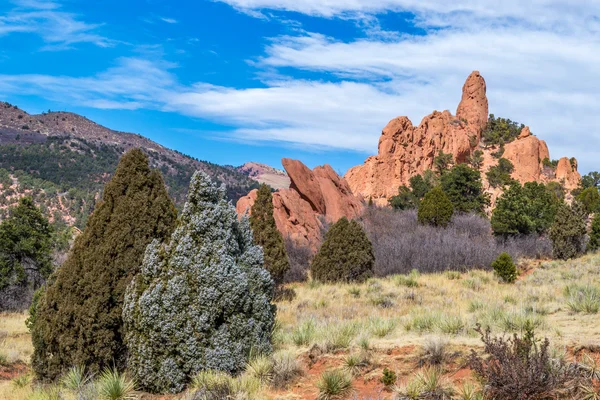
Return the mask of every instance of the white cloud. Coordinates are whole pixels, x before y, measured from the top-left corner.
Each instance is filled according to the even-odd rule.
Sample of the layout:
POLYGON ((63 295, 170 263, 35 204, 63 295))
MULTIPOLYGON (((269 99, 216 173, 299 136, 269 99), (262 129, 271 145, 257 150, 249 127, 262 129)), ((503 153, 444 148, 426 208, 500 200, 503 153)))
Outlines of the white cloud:
POLYGON ((231 127, 227 135, 247 140, 291 143, 313 148, 333 148, 375 153, 381 130, 390 119, 400 115, 408 115, 415 125, 434 109, 454 111, 460 99, 462 83, 472 70, 478 69, 487 80, 491 112, 529 125, 535 134, 548 141, 552 157, 577 156, 583 171, 598 169, 596 149, 600 148, 600 114, 596 111, 600 100, 600 81, 596 78, 600 65, 600 37, 598 33, 598 1, 590 2, 585 10, 581 4, 571 5, 560 0, 524 2, 513 0, 483 4, 474 1, 444 2, 440 0, 343 0, 225 0, 240 10, 259 12, 264 9, 291 10, 324 17, 362 15, 363 20, 376 18, 372 13, 403 10, 413 12, 419 24, 430 29, 422 36, 400 34, 382 39, 342 40, 314 33, 273 38, 255 64, 264 78, 261 87, 239 88, 210 85, 202 82, 192 85, 181 85, 173 65, 136 58, 122 58, 115 67, 94 76, 81 78, 36 75, 0 76, 0 93, 19 93, 34 94, 65 103, 75 103, 100 108, 149 108, 212 120, 231 127), (294 70, 309 71, 319 79, 294 79, 294 70))
POLYGON ((161 17, 160 19, 164 22, 170 24, 176 24, 179 22, 175 19, 171 18, 161 17))
POLYGON ((0 15, 0 36, 16 33, 31 33, 39 35, 47 45, 42 50, 65 50, 78 43, 90 43, 102 47, 107 47, 115 44, 111 40, 97 33, 100 24, 90 24, 79 19, 77 15, 60 10, 60 5, 50 1, 26 0, 19 0, 16 7, 4 15, 0 15))

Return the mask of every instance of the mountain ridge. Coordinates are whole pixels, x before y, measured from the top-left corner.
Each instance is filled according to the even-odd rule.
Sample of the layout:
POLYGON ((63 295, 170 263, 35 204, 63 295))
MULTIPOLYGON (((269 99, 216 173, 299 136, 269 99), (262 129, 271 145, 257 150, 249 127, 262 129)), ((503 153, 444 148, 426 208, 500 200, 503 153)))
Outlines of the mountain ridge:
POLYGON ((103 186, 110 178, 121 155, 132 148, 140 148, 148 154, 151 166, 162 172, 170 194, 179 206, 184 203, 191 175, 197 170, 206 171, 216 182, 227 184, 228 198, 234 201, 259 185, 246 174, 230 166, 223 166, 186 155, 176 150, 170 149, 139 134, 116 131, 98 124, 83 116, 68 112, 53 112, 30 114, 7 102, 2 102, 0 108, 0 219, 19 198, 30 194, 37 203, 46 207, 50 216, 58 212, 64 214, 51 219, 61 219, 69 225, 84 227, 86 219, 100 195, 103 186))

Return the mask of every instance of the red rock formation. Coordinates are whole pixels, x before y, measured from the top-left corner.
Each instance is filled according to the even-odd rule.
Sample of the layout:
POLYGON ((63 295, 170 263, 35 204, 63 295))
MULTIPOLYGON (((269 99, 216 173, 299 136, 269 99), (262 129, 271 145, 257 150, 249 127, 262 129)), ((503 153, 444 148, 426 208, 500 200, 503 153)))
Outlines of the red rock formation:
MULTIPOLYGON (((344 175, 352 191, 381 205, 387 205, 387 200, 398 193, 398 188, 402 185, 407 185, 411 177, 433 168, 434 157, 441 151, 452 154, 455 162, 465 162, 473 150, 480 146, 481 134, 487 123, 488 113, 488 101, 486 95, 486 82, 476 70, 467 79, 463 87, 462 99, 457 109, 456 118, 448 111, 440 112, 436 111, 424 118, 418 127, 414 127, 408 117, 398 117, 389 122, 383 130, 379 143, 378 154, 367 159, 364 164, 352 168, 344 175)), ((576 161, 573 167, 568 159, 561 160, 556 171, 556 177, 544 175, 542 161, 550 156, 545 142, 532 135, 528 127, 522 130, 517 140, 506 145, 503 157, 509 159, 515 167, 513 177, 523 183, 530 181, 546 182, 556 180, 562 183, 568 191, 579 185, 580 176, 576 169, 576 161)), ((482 174, 498 162, 489 154, 498 149, 485 149, 482 174)), ((499 194, 488 188, 493 198, 499 194)))
POLYGON ((514 141, 505 145, 505 151, 502 157, 511 161, 515 168, 512 177, 523 184, 532 181, 542 181, 542 171, 543 167, 542 163, 545 158, 550 158, 549 151, 545 141, 539 139, 530 133, 529 127, 524 127, 518 138, 514 141))
POLYGON ((399 117, 394 119, 384 128, 379 142, 378 155, 370 157, 366 160, 364 165, 353 167, 346 173, 345 177, 354 193, 362 194, 364 198, 371 198, 379 204, 386 205, 388 198, 397 194, 399 186, 408 184, 410 177, 433 168, 433 161, 440 151, 452 154, 454 159, 460 162, 465 162, 472 150, 479 142, 481 133, 487 122, 488 110, 488 102, 486 96, 486 83, 476 70, 468 77, 463 89, 463 95, 455 117, 448 111, 440 112, 436 111, 424 118, 418 127, 414 127, 408 117, 399 117))
MULTIPOLYGON (((288 236, 298 244, 309 246, 315 251, 320 243, 323 222, 332 223, 344 216, 348 218, 354 218, 362 214, 363 204, 362 199, 353 195, 347 182, 338 176, 328 164, 311 170, 299 161, 283 158, 282 163, 292 182, 289 189, 283 189, 273 194, 274 215, 277 227, 284 236, 288 236)), ((257 195, 257 189, 244 196, 237 203, 236 208, 239 215, 249 213, 257 195)))
POLYGON ((570 159, 566 157, 564 157, 559 160, 556 170, 556 180, 562 184, 568 191, 572 190, 578 187, 581 181, 581 176, 577 170, 577 160, 574 158, 570 159))

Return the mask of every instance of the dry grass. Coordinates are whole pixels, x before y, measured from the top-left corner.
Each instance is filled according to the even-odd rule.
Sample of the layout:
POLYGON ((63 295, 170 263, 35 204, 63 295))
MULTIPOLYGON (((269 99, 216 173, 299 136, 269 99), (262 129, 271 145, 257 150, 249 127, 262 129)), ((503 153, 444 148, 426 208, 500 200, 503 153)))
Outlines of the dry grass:
POLYGON ((4 356, 9 363, 21 362, 25 363, 29 363, 30 358, 33 351, 29 332, 25 324, 26 314, 0 314, 0 356, 4 356))
MULTIPOLYGON (((480 338, 472 331, 476 324, 489 325, 495 333, 518 332, 526 323, 533 323, 539 336, 547 336, 555 347, 567 347, 600 342, 599 314, 575 312, 569 303, 573 298, 565 288, 581 286, 600 288, 600 255, 589 255, 579 259, 566 262, 551 261, 542 263, 536 270, 512 284, 501 283, 492 272, 478 270, 462 273, 413 274, 401 277, 395 276, 370 280, 362 284, 345 285, 341 284, 333 285, 310 282, 292 285, 297 295, 293 301, 278 303, 277 328, 274 338, 276 350, 295 357, 306 373, 286 372, 286 383, 281 385, 262 384, 260 398, 285 398, 301 386, 305 393, 318 394, 316 383, 319 376, 312 375, 306 361, 310 349, 317 345, 324 357, 333 360, 333 367, 343 368, 349 356, 370 349, 378 365, 370 374, 378 380, 384 366, 396 368, 397 359, 387 356, 393 348, 407 348, 414 344, 414 358, 416 364, 433 336, 447 344, 448 349, 480 347, 480 338), (272 396, 274 386, 281 386, 276 396, 272 396), (301 379, 301 384, 289 384, 301 379)), ((21 361, 28 362, 32 351, 28 331, 24 325, 25 315, 5 314, 0 316, 0 351, 12 362, 21 361)), ((32 388, 17 388, 8 381, 0 381, 0 398, 18 400, 32 398, 32 388)), ((414 372, 415 364, 404 368, 414 372)))

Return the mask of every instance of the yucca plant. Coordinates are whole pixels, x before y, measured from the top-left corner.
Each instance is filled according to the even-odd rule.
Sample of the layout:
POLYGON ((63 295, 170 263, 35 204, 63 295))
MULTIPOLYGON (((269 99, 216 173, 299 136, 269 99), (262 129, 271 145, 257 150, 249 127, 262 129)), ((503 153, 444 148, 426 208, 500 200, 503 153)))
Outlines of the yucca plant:
POLYGON ((97 382, 97 388, 99 397, 103 400, 129 400, 136 399, 138 396, 135 389, 135 382, 126 375, 119 372, 115 369, 106 369, 101 373, 97 382))
POLYGON ((77 393, 81 392, 91 380, 91 376, 86 373, 85 367, 81 366, 73 366, 61 379, 61 385, 68 390, 77 393))
POLYGON ((247 365, 246 372, 251 376, 258 380, 262 384, 270 384, 273 378, 274 368, 274 364, 273 359, 267 356, 261 355, 250 360, 247 365))
POLYGON ((457 396, 459 400, 484 400, 483 394, 474 384, 470 382, 465 382, 458 390, 457 396))
POLYGON ((293 331, 291 336, 293 343, 297 346, 305 346, 309 345, 314 338, 316 329, 315 323, 313 319, 309 319, 304 321, 293 331))
POLYGON ((352 383, 352 378, 350 374, 342 370, 337 369, 335 370, 330 370, 323 372, 317 384, 319 390, 319 394, 316 400, 335 400, 344 398, 355 392, 352 383))
POLYGON ((31 376, 28 374, 24 374, 13 378, 11 382, 13 386, 20 389, 23 388, 27 387, 31 382, 31 376))

